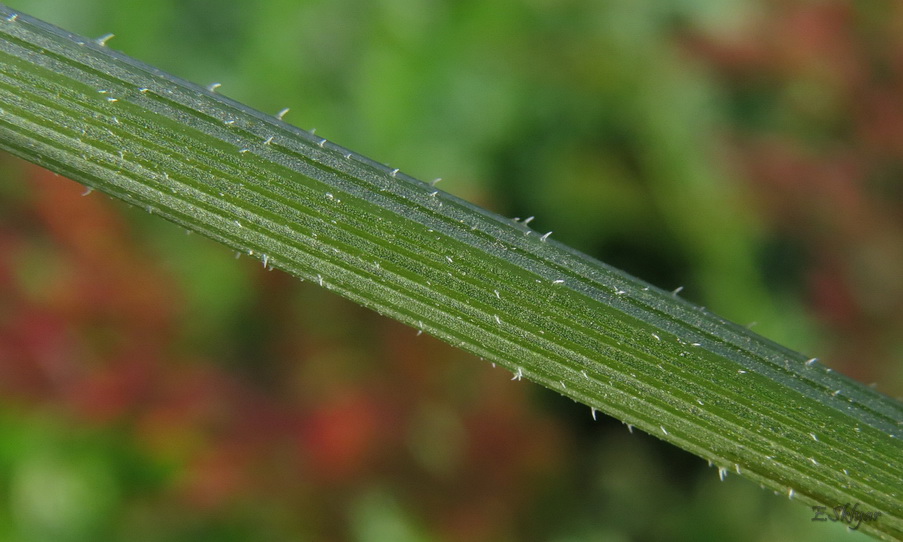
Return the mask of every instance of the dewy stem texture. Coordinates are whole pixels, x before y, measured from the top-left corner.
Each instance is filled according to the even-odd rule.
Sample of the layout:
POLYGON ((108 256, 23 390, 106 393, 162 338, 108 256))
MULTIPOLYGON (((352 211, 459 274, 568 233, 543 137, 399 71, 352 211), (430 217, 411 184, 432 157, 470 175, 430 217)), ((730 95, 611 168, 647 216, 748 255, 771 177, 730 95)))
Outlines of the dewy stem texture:
POLYGON ((0 148, 133 204, 371 308, 509 369, 516 379, 529 379, 710 460, 720 473, 737 472, 791 498, 831 508, 849 502, 878 517, 859 528, 879 537, 903 537, 903 456, 900 439, 903 405, 713 314, 562 245, 523 222, 500 217, 325 140, 203 88, 178 79, 109 49, 102 40, 89 41, 0 6, 0 148))

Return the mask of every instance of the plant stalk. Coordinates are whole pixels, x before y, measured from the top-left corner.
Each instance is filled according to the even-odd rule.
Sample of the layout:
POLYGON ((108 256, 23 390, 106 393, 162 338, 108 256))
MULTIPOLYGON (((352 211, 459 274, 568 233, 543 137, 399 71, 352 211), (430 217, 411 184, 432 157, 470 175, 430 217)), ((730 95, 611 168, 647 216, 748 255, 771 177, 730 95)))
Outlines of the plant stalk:
POLYGON ((712 313, 558 243, 546 233, 533 231, 527 221, 500 217, 404 174, 216 93, 177 78, 109 49, 103 39, 94 42, 0 6, 0 148, 197 232, 291 274, 319 285, 510 370, 515 380, 529 379, 669 442, 712 462, 720 474, 737 473, 803 503, 828 507, 859 502, 859 511, 879 513, 875 521, 862 522, 858 529, 884 539, 903 538, 903 404, 712 313))

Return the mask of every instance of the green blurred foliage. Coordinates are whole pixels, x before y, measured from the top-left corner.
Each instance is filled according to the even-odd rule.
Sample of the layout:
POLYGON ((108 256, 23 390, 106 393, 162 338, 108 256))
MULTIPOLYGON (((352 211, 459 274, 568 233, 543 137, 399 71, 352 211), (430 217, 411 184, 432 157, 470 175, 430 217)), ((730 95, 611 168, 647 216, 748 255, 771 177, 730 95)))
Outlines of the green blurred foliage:
MULTIPOLYGON (((511 217, 535 216, 537 229, 666 289, 686 286, 681 294, 761 333, 893 394, 903 394, 903 286, 898 275, 903 262, 903 103, 903 10, 891 1, 850 4, 835 2, 501 0, 256 0, 228 2, 205 0, 18 0, 10 6, 86 36, 116 35, 109 46, 201 85, 221 82, 220 92, 266 112, 291 107, 286 120, 423 179, 445 178, 439 187, 511 217)), ((700 460, 608 419, 593 422, 587 409, 534 386, 512 383, 508 374, 335 297, 228 251, 97 194, 80 199, 82 188, 5 157, 0 168, 0 487, 0 537, 4 540, 413 540, 849 540, 843 526, 811 523, 811 511, 731 475, 724 483, 700 460)))

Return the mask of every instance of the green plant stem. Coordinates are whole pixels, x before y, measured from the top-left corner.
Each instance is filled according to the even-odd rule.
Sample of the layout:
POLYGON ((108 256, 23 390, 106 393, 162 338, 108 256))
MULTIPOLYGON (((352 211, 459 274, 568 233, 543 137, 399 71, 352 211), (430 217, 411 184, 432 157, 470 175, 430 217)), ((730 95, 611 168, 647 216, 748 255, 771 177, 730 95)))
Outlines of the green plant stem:
POLYGON ((830 507, 849 502, 881 516, 858 527, 878 537, 903 537, 903 454, 900 440, 903 405, 756 334, 558 243, 521 221, 502 218, 286 123, 136 61, 107 48, 0 6, 0 148, 138 206, 300 277, 510 369, 515 377, 532 380, 672 443, 712 462, 722 475, 735 472, 802 502, 830 507))

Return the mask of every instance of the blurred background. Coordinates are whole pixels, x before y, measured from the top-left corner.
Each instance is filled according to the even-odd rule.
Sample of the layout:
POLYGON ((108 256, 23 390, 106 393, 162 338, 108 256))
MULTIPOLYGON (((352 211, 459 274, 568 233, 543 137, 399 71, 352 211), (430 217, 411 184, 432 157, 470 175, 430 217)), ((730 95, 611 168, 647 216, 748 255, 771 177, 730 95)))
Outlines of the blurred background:
MULTIPOLYGON (((292 108, 285 120, 423 179, 444 178, 441 188, 507 216, 536 216, 536 228, 667 290, 684 285, 683 296, 898 398, 903 394, 903 7, 899 2, 700 0, 493 0, 9 0, 9 6, 91 38, 115 32, 109 46, 201 85, 222 82, 219 92, 267 112, 292 108)), ((280 272, 267 273, 254 261, 96 192, 82 198, 83 187, 2 154, 0 165, 0 541, 447 541, 866 540, 837 524, 812 523, 810 509, 731 474, 724 483, 706 462, 606 417, 594 423, 587 408, 499 369, 280 272)))

